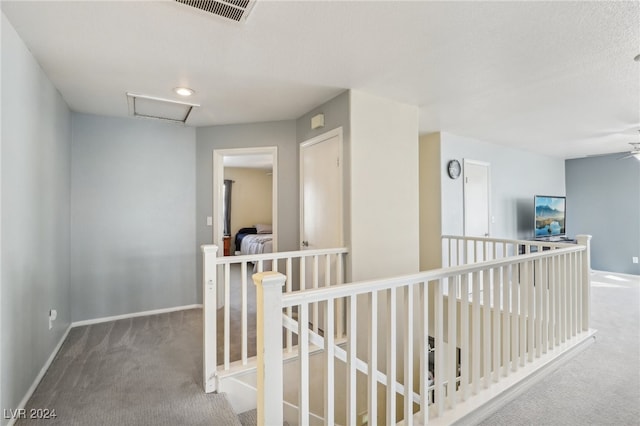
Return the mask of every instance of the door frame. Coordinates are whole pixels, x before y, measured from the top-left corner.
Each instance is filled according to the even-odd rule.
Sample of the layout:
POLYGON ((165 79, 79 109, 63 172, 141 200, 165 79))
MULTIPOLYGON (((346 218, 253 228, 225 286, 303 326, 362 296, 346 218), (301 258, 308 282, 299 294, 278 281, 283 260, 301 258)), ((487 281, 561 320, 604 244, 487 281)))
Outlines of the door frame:
POLYGON ((491 183, 491 164, 487 162, 467 159, 463 159, 463 235, 467 237, 467 192, 466 188, 467 178, 467 164, 482 166, 487 167, 487 231, 490 237, 491 233, 491 183))
MULTIPOLYGON (((269 146, 267 147, 257 147, 226 149, 214 149, 213 154, 213 195, 212 199, 213 205, 213 244, 217 245, 219 248, 223 247, 224 221, 222 203, 223 205, 224 163, 224 157, 230 155, 259 155, 270 154, 272 158, 272 216, 273 252, 278 252, 278 195, 277 191, 278 185, 278 163, 277 146, 269 146)), ((217 255, 220 256, 220 250, 217 255)))
POLYGON ((320 135, 304 141, 300 143, 299 156, 299 212, 300 216, 299 223, 299 249, 303 249, 302 244, 304 233, 303 218, 304 220, 304 203, 303 184, 304 168, 303 153, 304 149, 310 146, 321 143, 327 140, 337 136, 339 146, 338 159, 340 166, 340 184, 338 190, 339 208, 341 213, 340 218, 339 235, 340 247, 344 246, 344 211, 343 207, 344 203, 343 197, 344 191, 344 178, 343 145, 343 129, 341 125, 340 127, 326 132, 320 135))

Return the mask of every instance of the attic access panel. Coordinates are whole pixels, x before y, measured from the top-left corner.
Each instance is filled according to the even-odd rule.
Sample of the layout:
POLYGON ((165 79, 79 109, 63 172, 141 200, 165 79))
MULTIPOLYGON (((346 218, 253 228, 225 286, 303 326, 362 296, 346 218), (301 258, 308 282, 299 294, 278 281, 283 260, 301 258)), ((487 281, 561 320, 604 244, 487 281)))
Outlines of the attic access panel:
POLYGON ((198 107, 200 105, 136 94, 127 93, 130 114, 136 117, 152 118, 169 121, 185 123, 194 107, 198 107))

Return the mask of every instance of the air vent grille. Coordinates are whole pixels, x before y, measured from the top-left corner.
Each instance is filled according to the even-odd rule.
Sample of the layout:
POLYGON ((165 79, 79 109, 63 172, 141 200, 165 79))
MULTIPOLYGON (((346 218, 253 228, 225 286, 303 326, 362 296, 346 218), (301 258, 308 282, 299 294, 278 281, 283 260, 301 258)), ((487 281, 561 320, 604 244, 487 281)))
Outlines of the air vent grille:
POLYGON ((213 14, 237 22, 245 22, 249 13, 253 7, 255 0, 175 0, 178 2, 213 14))

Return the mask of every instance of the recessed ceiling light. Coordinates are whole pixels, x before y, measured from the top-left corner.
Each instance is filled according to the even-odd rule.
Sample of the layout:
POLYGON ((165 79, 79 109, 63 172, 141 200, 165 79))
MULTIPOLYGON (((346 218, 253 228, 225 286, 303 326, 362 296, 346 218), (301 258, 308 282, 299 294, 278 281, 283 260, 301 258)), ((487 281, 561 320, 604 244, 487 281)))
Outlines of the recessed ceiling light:
POLYGON ((174 87, 174 92, 179 95, 185 97, 193 95, 195 93, 194 90, 191 89, 186 87, 176 87, 175 89, 174 87))
POLYGON ((639 54, 635 56, 634 59, 636 62, 640 62, 640 54, 639 54))

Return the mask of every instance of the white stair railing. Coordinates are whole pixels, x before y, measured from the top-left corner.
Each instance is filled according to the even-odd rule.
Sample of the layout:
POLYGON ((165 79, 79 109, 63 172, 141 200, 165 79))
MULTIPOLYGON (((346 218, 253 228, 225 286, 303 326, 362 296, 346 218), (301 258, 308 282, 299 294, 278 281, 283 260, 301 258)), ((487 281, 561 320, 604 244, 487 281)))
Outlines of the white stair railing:
MULTIPOLYGON (((264 307, 258 320, 258 333, 271 337, 258 340, 264 379, 258 379, 258 424, 282 424, 283 390, 272 387, 273 374, 281 374, 283 309, 296 307, 298 314, 298 424, 309 424, 309 389, 310 341, 323 348, 324 412, 325 423, 357 424, 357 414, 366 410, 369 424, 414 424, 414 414, 419 423, 445 419, 449 421, 457 419, 502 389, 516 382, 589 337, 589 236, 579 236, 577 245, 565 245, 535 252, 424 272, 412 275, 288 293, 264 288, 262 292, 264 307), (333 342, 334 328, 332 311, 337 300, 345 300, 347 315, 345 351, 337 350, 333 342), (309 311, 319 304, 323 313, 323 338, 309 326, 309 311), (377 407, 379 381, 387 383, 384 391, 385 407, 377 407), (363 333, 361 352, 367 354, 368 360, 359 360, 356 354, 358 336, 363 333), (367 370, 366 392, 358 383, 357 374, 367 370), (344 377, 335 375, 336 361, 346 363, 344 377), (378 345, 386 348, 386 362, 377 361, 378 345), (397 396, 402 401, 403 413, 398 419, 395 408, 397 396), (357 394, 366 394, 366 405, 358 401, 357 394), (336 399, 336 394, 346 388, 344 398, 336 399), (433 384, 428 380, 430 370, 433 374, 433 384), (357 324, 370 324, 359 328, 357 324)), ((255 286, 279 288, 287 279, 283 275, 267 273, 254 275, 255 286)))
MULTIPOLYGON (((250 325, 255 319, 255 313, 251 308, 250 301, 255 294, 254 286, 250 285, 250 271, 261 272, 266 269, 280 272, 287 277, 284 286, 283 292, 304 291, 309 289, 326 287, 344 283, 344 258, 349 251, 345 248, 323 249, 236 256, 217 256, 218 247, 214 245, 203 245, 201 249, 203 257, 203 352, 203 384, 206 392, 212 392, 217 390, 216 376, 223 372, 236 371, 255 367, 255 357, 250 355, 250 350, 256 342, 249 337, 250 325), (231 351, 232 343, 240 347, 240 354, 233 357, 231 351), (239 316, 239 324, 232 324, 233 307, 239 316), (221 356, 217 355, 221 347, 221 356), (220 310, 221 318, 217 318, 220 310)), ((339 303, 336 309, 337 334, 344 335, 343 308, 339 303)), ((311 308, 313 328, 317 333, 320 320, 320 311, 317 305, 311 308)), ((291 353, 294 346, 293 334, 288 330, 284 342, 287 351, 291 353)), ((286 310, 288 317, 294 317, 295 313, 291 307, 286 310)))

